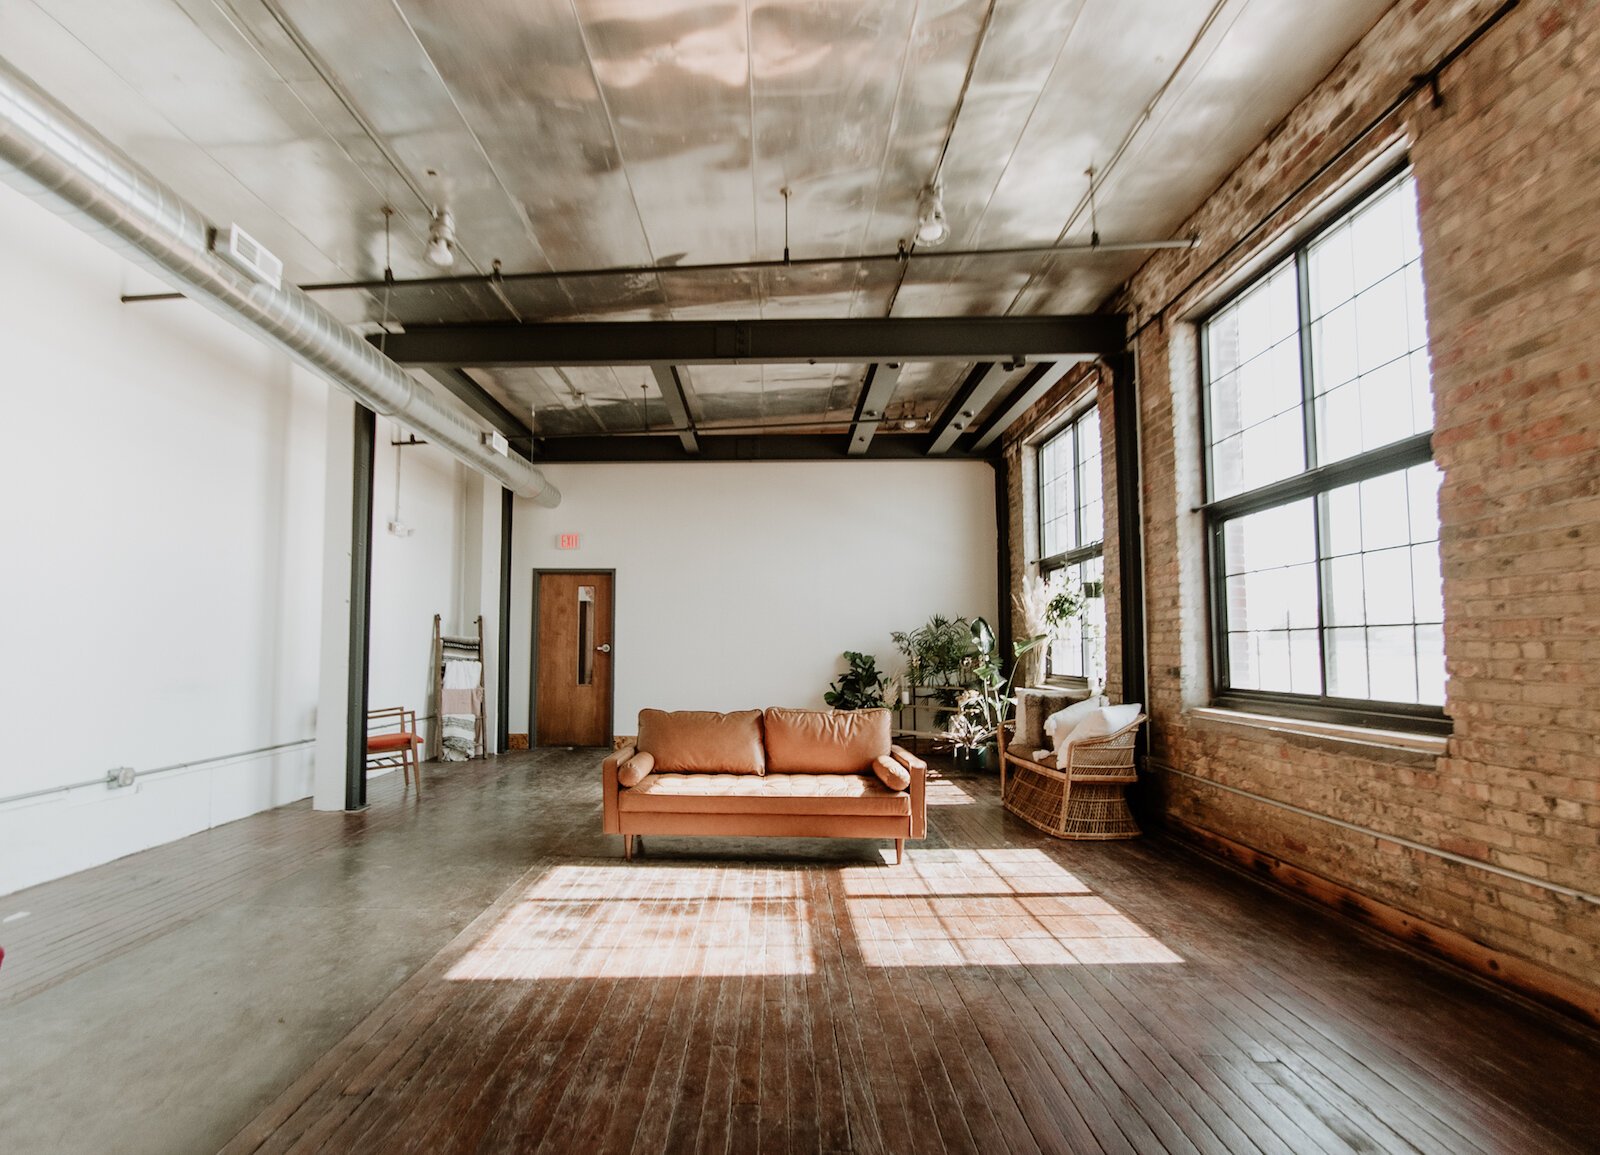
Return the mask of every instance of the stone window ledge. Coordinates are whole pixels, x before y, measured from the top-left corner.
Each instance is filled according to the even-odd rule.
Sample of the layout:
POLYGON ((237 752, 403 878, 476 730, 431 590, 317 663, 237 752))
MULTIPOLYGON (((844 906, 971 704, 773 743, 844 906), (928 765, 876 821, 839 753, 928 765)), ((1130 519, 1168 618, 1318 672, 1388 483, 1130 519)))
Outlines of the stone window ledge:
POLYGON ((1213 707, 1195 707, 1185 713, 1197 721, 1225 724, 1276 733, 1318 738, 1353 745, 1403 751, 1433 757, 1442 757, 1447 753, 1448 736, 1424 734, 1316 721, 1213 707))

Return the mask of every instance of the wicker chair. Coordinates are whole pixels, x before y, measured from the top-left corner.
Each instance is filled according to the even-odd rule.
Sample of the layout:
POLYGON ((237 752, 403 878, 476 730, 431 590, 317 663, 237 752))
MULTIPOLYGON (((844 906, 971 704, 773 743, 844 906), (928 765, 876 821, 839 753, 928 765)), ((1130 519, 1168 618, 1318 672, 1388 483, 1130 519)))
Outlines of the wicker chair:
POLYGON ((1136 781, 1135 742, 1146 715, 1140 714, 1132 722, 1110 735, 1072 742, 1067 768, 1061 770, 1032 759, 1034 743, 1013 741, 1007 746, 1001 769, 1002 806, 1025 822, 1053 836, 1072 840, 1110 840, 1136 837, 1141 833, 1126 802, 1126 788, 1136 781))

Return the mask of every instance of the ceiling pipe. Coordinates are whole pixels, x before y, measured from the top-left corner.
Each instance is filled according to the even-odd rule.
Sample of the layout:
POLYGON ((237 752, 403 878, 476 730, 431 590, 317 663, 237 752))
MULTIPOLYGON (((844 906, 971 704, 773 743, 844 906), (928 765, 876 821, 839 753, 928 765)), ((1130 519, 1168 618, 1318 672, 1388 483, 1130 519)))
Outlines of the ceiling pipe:
MULTIPOLYGON (((902 264, 1057 254, 1130 252, 1195 249, 1201 237, 1194 235, 1178 239, 1074 242, 981 249, 940 251, 904 250, 889 253, 660 265, 602 267, 598 268, 438 275, 389 281, 379 278, 307 283, 299 286, 302 292, 360 291, 463 285, 498 287, 512 283, 614 278, 635 278, 663 273, 674 274, 739 272, 881 264, 902 264)), ((123 294, 122 303, 183 299, 183 293, 123 294)))
POLYGON ((561 496, 539 471, 519 457, 499 454, 483 444, 481 431, 449 411, 397 365, 295 287, 275 288, 225 264, 209 250, 211 229, 204 216, 7 62, 0 58, 0 177, 94 236, 175 284, 187 295, 351 393, 360 403, 402 424, 518 495, 553 508, 561 496))

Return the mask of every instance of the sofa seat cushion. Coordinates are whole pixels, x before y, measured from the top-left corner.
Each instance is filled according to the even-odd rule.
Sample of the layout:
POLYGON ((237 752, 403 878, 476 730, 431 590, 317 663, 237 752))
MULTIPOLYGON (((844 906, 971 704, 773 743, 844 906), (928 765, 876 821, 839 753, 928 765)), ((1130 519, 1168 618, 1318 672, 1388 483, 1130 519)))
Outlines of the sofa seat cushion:
POLYGON ((668 711, 644 709, 639 712, 637 748, 653 756, 655 773, 709 772, 726 774, 763 775, 766 770, 766 759, 763 747, 761 710, 751 710, 723 713, 708 711, 668 711))
POLYGON ((888 790, 876 776, 857 774, 772 774, 761 777, 737 774, 675 774, 656 771, 632 788, 620 791, 618 808, 624 812, 715 814, 746 814, 910 816, 910 799, 907 793, 888 790))
POLYGON ((768 773, 857 774, 869 772, 876 757, 888 755, 891 741, 891 718, 888 709, 868 709, 849 711, 792 709, 773 707, 765 711, 764 724, 768 773))

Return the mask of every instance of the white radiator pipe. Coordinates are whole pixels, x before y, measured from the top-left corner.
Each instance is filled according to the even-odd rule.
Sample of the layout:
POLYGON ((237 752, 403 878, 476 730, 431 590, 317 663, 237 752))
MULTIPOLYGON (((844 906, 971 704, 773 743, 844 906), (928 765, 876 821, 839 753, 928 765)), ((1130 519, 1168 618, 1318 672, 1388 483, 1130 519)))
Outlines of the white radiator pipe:
POLYGON ((559 503, 560 494, 538 470, 517 455, 500 455, 482 444, 480 430, 449 411, 396 364, 294 286, 271 287, 226 264, 209 250, 210 225, 200 213, 6 61, 0 58, 0 177, 176 286, 187 295, 349 392, 362 404, 398 422, 514 492, 551 508, 559 503))

